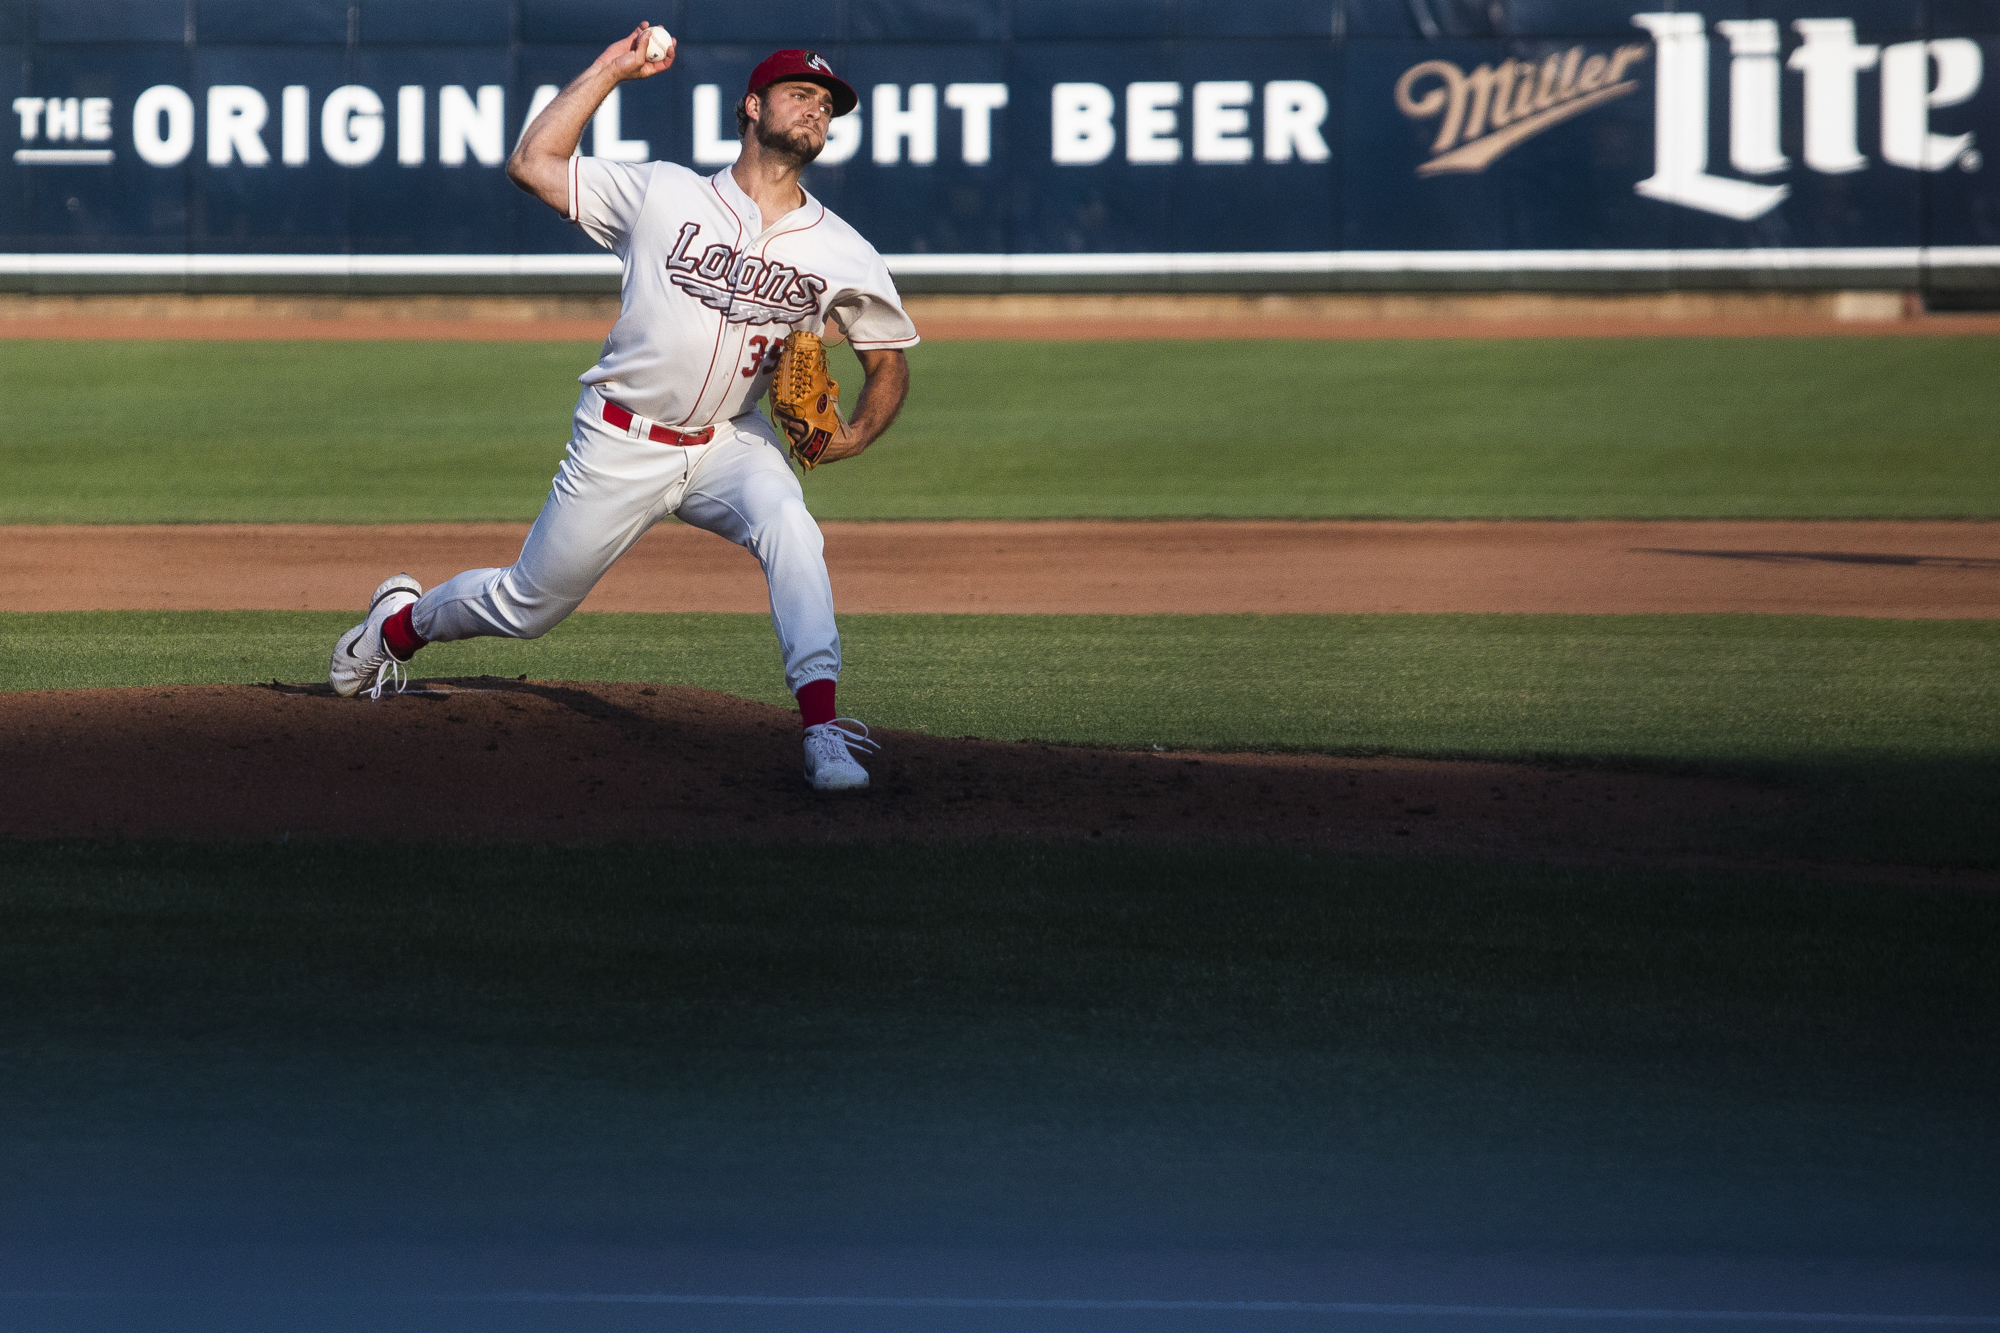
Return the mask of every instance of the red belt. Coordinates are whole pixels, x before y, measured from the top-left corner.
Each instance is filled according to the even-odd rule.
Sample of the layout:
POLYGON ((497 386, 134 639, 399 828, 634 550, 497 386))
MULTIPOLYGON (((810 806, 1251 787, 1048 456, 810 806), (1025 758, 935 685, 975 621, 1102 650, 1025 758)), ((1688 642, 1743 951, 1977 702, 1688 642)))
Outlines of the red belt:
MULTIPOLYGON (((712 440, 714 432, 713 426, 693 432, 678 431, 662 425, 652 424, 646 433, 646 438, 658 442, 686 447, 706 444, 712 440)), ((615 428, 630 431, 636 415, 605 399, 602 403, 602 418, 615 428)))

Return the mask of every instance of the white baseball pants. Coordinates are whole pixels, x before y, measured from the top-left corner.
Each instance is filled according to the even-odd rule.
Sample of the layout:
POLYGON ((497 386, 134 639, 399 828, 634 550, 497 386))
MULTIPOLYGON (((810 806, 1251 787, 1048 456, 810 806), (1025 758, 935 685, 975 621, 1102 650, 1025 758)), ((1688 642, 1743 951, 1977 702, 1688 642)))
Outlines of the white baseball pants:
POLYGON ((516 562, 511 567, 469 570, 424 594, 412 610, 412 626, 427 642, 445 642, 483 635, 537 639, 575 610, 606 571, 654 524, 670 515, 748 548, 763 566, 788 687, 794 692, 811 680, 838 677, 842 660, 820 530, 804 504, 802 489, 772 425, 755 412, 718 425, 711 443, 686 448, 637 438, 604 422, 600 393, 587 386, 579 400, 569 450, 516 562))

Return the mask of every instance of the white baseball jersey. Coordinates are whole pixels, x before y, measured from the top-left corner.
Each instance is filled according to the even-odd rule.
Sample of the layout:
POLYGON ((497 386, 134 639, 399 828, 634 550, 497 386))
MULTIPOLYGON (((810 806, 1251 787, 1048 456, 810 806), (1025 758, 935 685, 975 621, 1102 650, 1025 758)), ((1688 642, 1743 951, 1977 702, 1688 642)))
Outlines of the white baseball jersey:
POLYGON ((767 389, 784 335, 795 327, 821 334, 833 322, 861 349, 904 348, 919 341, 883 261, 868 243, 814 198, 768 226, 727 169, 707 178, 670 163, 627 164, 572 158, 569 218, 624 259, 623 307, 598 364, 583 376, 569 451, 514 565, 465 571, 422 596, 411 610, 411 626, 425 641, 444 642, 479 636, 539 637, 576 610, 606 571, 654 524, 671 515, 751 550, 764 568, 788 689, 840 675, 842 657, 822 539, 778 434, 754 408, 767 389), (652 423, 692 432, 714 427, 699 440, 661 440, 652 423), (607 403, 640 418, 621 423, 607 403))
POLYGON ((819 334, 834 322, 857 350, 907 348, 920 341, 883 260, 868 242, 809 193, 803 205, 768 225, 726 168, 706 178, 672 162, 629 164, 576 156, 570 162, 569 219, 624 260, 621 315, 611 331, 598 364, 580 378, 620 406, 669 426, 694 430, 751 412, 768 389, 782 339, 794 327, 819 334))

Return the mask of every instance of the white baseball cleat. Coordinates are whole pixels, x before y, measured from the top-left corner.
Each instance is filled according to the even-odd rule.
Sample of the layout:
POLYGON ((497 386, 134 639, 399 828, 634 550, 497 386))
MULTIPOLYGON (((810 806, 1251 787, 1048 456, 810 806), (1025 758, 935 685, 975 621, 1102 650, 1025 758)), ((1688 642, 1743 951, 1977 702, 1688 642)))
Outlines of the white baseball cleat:
POLYGON ((879 751, 880 745, 870 739, 867 726, 852 718, 842 718, 807 728, 804 734, 805 776, 816 790, 859 790, 869 786, 869 775, 856 760, 855 751, 879 751), (857 734, 843 724, 860 729, 857 734))
POLYGON ((329 667, 329 680, 337 695, 350 698, 366 689, 372 698, 379 698, 385 685, 394 680, 399 693, 406 682, 401 663, 389 653, 381 632, 385 621, 420 597, 423 591, 418 581, 404 572, 386 579, 375 591, 365 620, 336 641, 329 667))

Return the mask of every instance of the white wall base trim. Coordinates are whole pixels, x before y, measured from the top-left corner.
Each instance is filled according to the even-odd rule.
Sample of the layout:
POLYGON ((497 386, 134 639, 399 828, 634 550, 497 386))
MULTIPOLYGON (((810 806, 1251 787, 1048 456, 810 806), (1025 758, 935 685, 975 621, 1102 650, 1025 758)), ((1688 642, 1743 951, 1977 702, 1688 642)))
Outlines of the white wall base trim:
MULTIPOLYGON (((1365 251, 1239 253, 1013 254, 887 255, 893 274, 912 277, 1053 278, 1266 275, 1463 275, 1716 272, 1767 273, 2000 268, 2000 246, 1647 250, 1365 251)), ((27 277, 501 278, 616 277, 621 269, 615 255, 413 255, 0 253, 0 275, 27 277)))

